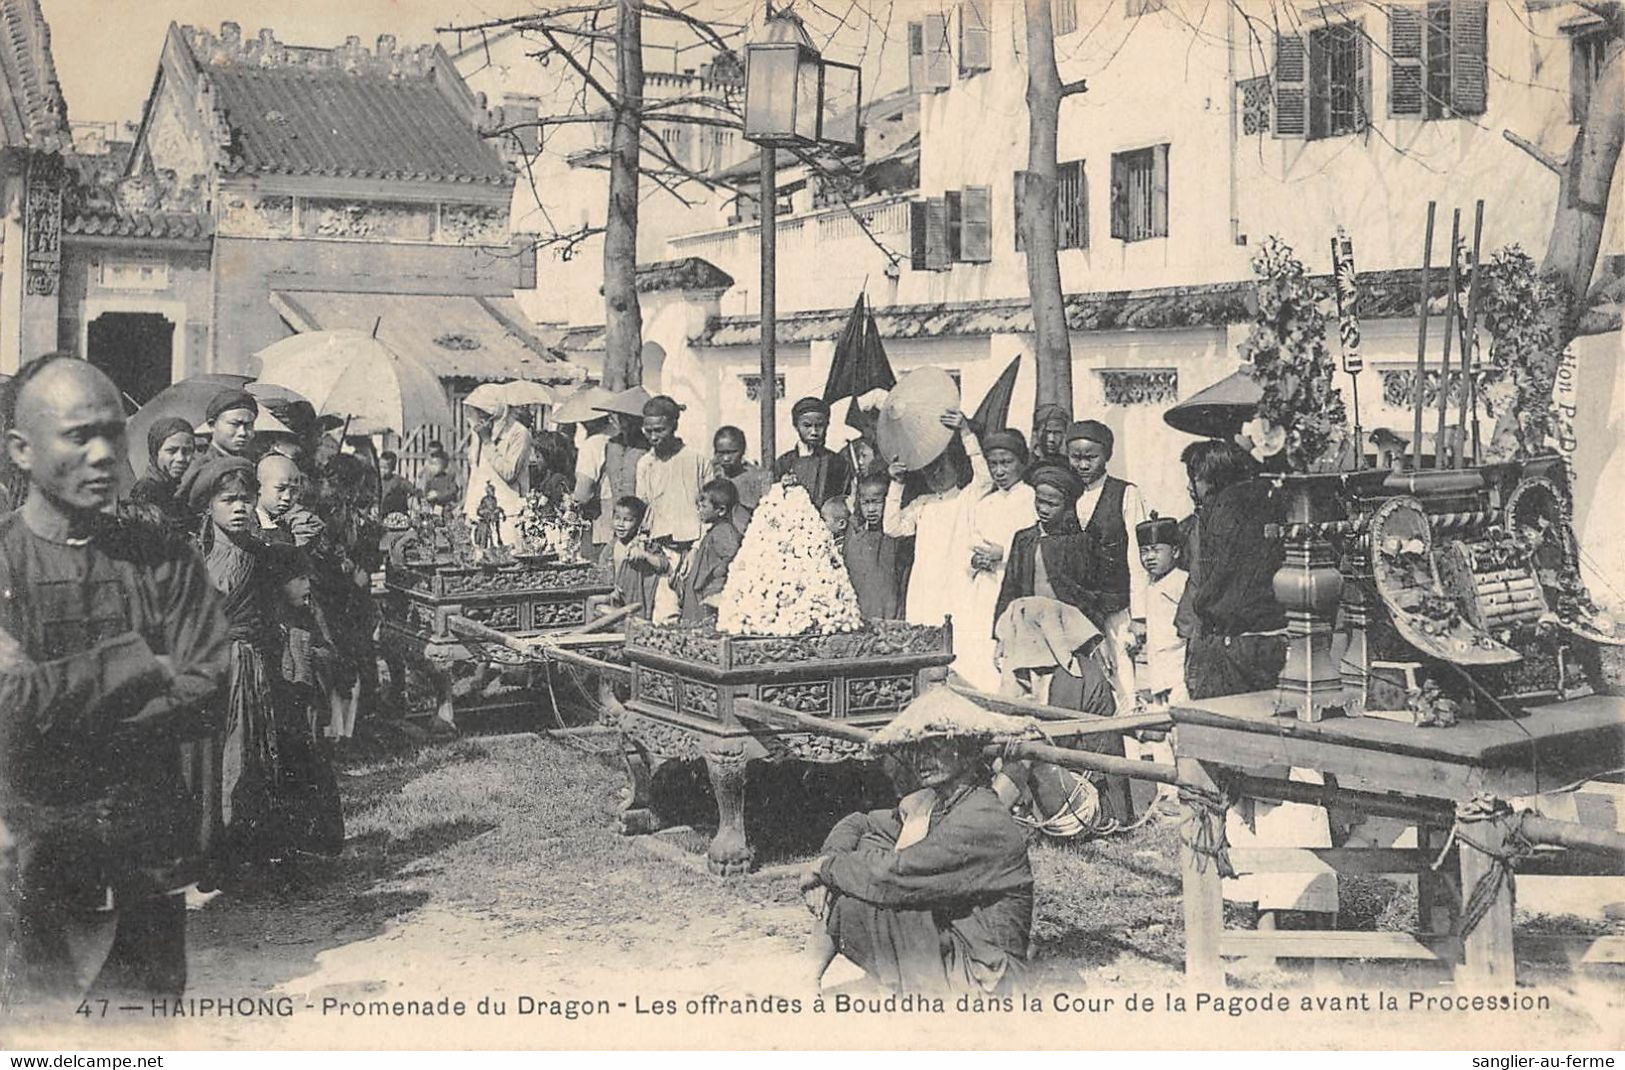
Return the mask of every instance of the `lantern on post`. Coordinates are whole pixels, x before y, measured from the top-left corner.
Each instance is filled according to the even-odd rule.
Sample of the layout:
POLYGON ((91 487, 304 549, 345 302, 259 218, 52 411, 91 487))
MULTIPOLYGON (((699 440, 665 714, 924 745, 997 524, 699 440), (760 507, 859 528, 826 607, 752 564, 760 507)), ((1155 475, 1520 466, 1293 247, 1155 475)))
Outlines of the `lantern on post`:
POLYGON ((825 60, 810 39, 800 19, 788 11, 770 14, 758 39, 746 45, 745 138, 761 146, 760 184, 761 266, 761 413, 761 462, 765 468, 774 464, 776 428, 776 277, 777 153, 780 148, 805 149, 827 144, 855 147, 859 140, 861 99, 861 70, 855 66, 825 60))

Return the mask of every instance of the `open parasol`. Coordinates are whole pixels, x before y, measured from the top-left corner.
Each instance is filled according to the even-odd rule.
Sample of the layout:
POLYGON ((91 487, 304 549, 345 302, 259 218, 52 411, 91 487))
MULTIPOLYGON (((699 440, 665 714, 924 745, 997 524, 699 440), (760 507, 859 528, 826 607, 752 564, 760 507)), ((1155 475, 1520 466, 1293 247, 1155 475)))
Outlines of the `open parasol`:
POLYGON ((483 412, 494 413, 510 404, 504 395, 500 384, 488 382, 479 384, 461 401, 463 405, 483 412))
POLYGON ((424 425, 453 426, 454 419, 443 387, 435 371, 423 362, 398 352, 362 330, 337 329, 301 333, 275 343, 256 354, 261 370, 258 380, 299 391, 312 402, 318 412, 359 421, 372 428, 393 430, 403 436, 424 425))
POLYGON ((529 380, 518 379, 501 385, 501 395, 510 406, 552 405, 556 403, 556 398, 552 390, 540 383, 529 380))
POLYGON ((148 463, 146 440, 148 430, 159 420, 171 417, 185 419, 193 428, 205 423, 207 405, 216 395, 225 390, 244 389, 250 377, 236 374, 210 373, 187 378, 164 388, 137 411, 127 423, 127 440, 130 444, 129 455, 130 464, 137 478, 145 475, 148 463))
POLYGON ((927 366, 906 373, 889 393, 877 419, 876 429, 878 450, 888 463, 900 461, 911 470, 922 469, 940 457, 949 446, 954 433, 941 422, 942 415, 959 407, 960 399, 959 390, 945 370, 927 366))
POLYGON ((602 418, 604 414, 596 408, 613 398, 613 393, 597 385, 584 385, 563 400, 553 414, 554 424, 566 424, 583 423, 602 418))
POLYGON ((1262 388, 1243 368, 1233 373, 1164 412, 1164 421, 1177 430, 1200 437, 1230 439, 1240 433, 1242 425, 1253 417, 1262 395, 1262 388))

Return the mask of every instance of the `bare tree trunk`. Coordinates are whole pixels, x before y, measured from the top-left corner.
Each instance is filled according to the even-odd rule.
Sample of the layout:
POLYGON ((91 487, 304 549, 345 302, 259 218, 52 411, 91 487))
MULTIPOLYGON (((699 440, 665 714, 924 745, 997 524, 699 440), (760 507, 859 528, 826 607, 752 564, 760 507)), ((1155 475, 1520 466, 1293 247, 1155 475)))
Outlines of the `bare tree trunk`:
POLYGON ((616 31, 616 95, 609 161, 609 200, 604 241, 605 351, 602 383, 608 389, 617 391, 641 384, 641 311, 636 286, 642 87, 641 38, 642 0, 618 0, 616 31))
POLYGON ((1023 241, 1034 326, 1034 345, 1037 377, 1036 404, 1057 404, 1071 413, 1073 402, 1072 360, 1058 261, 1057 179, 1057 141, 1060 104, 1065 94, 1055 58, 1051 0, 1025 0, 1028 71, 1026 98, 1029 115, 1029 160, 1025 176, 1019 225, 1023 241))
POLYGON ((1599 253, 1611 186, 1625 139, 1625 48, 1618 39, 1610 42, 1608 56, 1589 97, 1588 106, 1561 177, 1557 209, 1542 270, 1564 281, 1571 299, 1564 339, 1572 336, 1573 325, 1583 311, 1599 253))

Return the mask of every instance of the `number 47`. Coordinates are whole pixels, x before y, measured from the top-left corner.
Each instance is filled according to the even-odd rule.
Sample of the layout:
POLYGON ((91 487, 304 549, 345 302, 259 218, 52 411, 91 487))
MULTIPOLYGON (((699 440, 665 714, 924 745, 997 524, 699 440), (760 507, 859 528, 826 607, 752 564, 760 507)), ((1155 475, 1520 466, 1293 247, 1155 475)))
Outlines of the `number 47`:
POLYGON ((105 1017, 109 1008, 109 1000, 105 999, 81 1001, 75 1013, 87 1017, 105 1017), (92 1003, 99 1004, 100 1009, 99 1014, 92 1011, 92 1003))

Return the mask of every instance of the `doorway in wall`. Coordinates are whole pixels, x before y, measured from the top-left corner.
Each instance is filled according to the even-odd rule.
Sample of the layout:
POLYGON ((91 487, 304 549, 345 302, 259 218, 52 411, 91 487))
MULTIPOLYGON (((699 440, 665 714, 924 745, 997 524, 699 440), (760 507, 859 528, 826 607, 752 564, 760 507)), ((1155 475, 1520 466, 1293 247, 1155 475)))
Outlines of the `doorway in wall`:
POLYGON ((86 358, 109 376, 132 403, 142 405, 170 384, 173 361, 174 324, 161 314, 141 312, 111 312, 102 314, 88 325, 86 358))

